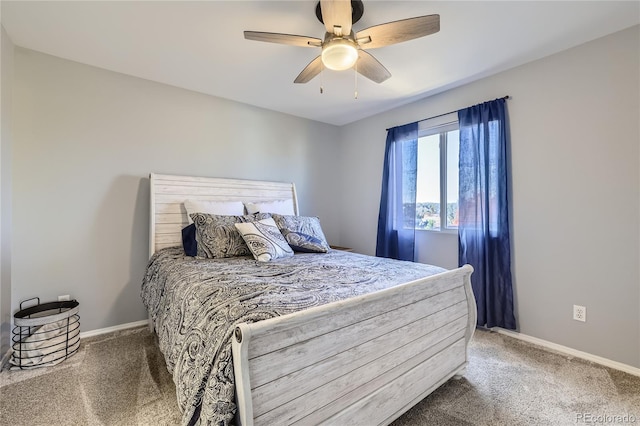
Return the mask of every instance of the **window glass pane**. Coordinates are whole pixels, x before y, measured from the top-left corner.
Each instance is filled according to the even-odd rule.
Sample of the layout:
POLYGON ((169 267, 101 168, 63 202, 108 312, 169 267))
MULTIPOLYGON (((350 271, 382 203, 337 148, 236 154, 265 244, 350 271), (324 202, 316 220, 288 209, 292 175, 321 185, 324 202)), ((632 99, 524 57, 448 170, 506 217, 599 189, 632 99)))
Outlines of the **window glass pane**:
POLYGON ((440 136, 437 134, 418 139, 418 160, 416 206, 416 229, 440 229, 440 151, 439 146, 440 136))
POLYGON ((458 225, 458 205, 459 173, 459 130, 447 132, 447 175, 446 179, 447 187, 446 197, 447 203, 447 219, 446 228, 456 228, 458 225))

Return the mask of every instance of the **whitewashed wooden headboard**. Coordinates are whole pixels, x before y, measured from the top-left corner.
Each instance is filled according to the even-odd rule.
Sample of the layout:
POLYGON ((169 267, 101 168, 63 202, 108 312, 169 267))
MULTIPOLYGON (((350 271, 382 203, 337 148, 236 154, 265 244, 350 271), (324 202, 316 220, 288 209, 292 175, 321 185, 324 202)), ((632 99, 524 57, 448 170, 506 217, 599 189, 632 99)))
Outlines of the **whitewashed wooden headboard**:
POLYGON ((187 214, 183 204, 185 200, 220 200, 249 202, 254 201, 279 200, 292 199, 294 212, 298 215, 298 206, 295 185, 290 183, 220 178, 182 176, 150 173, 150 256, 156 251, 166 247, 182 245, 181 229, 188 225, 187 214))

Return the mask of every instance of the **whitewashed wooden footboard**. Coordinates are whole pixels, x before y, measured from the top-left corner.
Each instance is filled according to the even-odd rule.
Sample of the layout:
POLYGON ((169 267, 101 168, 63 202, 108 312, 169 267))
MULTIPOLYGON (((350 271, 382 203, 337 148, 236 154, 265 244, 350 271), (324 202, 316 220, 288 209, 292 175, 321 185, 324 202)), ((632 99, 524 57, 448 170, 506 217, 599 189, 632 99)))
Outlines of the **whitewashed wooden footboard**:
POLYGON ((466 265, 461 268, 366 295, 251 324, 244 323, 237 326, 232 347, 236 382, 239 423, 244 426, 259 425, 294 424, 387 425, 453 376, 463 372, 467 362, 467 347, 476 326, 476 305, 470 285, 471 266, 466 265))

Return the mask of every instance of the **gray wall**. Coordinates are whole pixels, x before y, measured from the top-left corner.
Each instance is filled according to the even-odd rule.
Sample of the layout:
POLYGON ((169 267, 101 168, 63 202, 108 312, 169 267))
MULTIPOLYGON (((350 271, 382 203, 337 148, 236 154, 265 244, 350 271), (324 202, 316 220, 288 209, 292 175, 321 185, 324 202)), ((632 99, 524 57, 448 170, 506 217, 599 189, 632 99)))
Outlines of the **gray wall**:
POLYGON ((11 322, 12 313, 11 308, 11 243, 12 239, 11 218, 11 199, 12 195, 11 180, 12 120, 13 57, 14 47, 4 28, 0 26, 0 122, 1 126, 0 135, 0 361, 9 349, 10 344, 11 322))
MULTIPOLYGON (((341 128, 342 191, 342 217, 344 221, 341 243, 369 255, 375 252, 376 227, 386 128, 418 120, 505 95, 513 96, 508 102, 512 142, 513 255, 517 320, 522 333, 640 368, 640 280, 639 267, 640 179, 639 78, 640 26, 632 28, 511 70, 341 128), (572 321, 573 304, 587 306, 587 323, 572 321)), ((457 263, 457 236, 423 232, 419 236, 419 259, 447 266, 457 263)))
POLYGON ((95 68, 16 47, 15 56, 13 184, 13 309, 23 299, 37 295, 46 300, 55 300, 58 295, 68 294, 79 300, 82 330, 87 331, 144 319, 146 315, 139 294, 148 254, 149 172, 296 182, 301 214, 319 215, 330 243, 338 243, 340 221, 334 208, 333 192, 338 186, 339 172, 334 160, 338 151, 338 131, 337 127, 245 105, 95 68))

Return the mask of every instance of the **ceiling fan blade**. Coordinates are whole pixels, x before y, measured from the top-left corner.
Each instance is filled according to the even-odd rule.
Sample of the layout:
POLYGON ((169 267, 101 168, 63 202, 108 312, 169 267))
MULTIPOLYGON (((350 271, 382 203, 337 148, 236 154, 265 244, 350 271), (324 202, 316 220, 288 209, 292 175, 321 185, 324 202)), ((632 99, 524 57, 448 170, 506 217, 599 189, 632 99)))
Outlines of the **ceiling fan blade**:
POLYGON ((382 47, 414 39, 435 33, 440 30, 440 18, 438 14, 434 14, 406 19, 382 24, 370 27, 361 31, 356 34, 356 39, 362 48, 367 49, 382 47))
POLYGON ((357 72, 377 83, 382 83, 392 75, 377 59, 367 52, 363 50, 359 50, 359 58, 356 64, 357 72))
POLYGON ((294 81, 294 83, 306 83, 310 81, 322 71, 323 67, 321 56, 318 56, 307 65, 297 77, 294 81))
POLYGON ((317 38, 304 36, 276 33, 249 31, 244 31, 244 35, 245 39, 259 41, 276 43, 299 46, 306 47, 320 47, 323 41, 317 38))
POLYGON ((324 24, 327 32, 341 36, 350 34, 352 25, 352 9, 350 0, 320 0, 320 5, 324 24))

